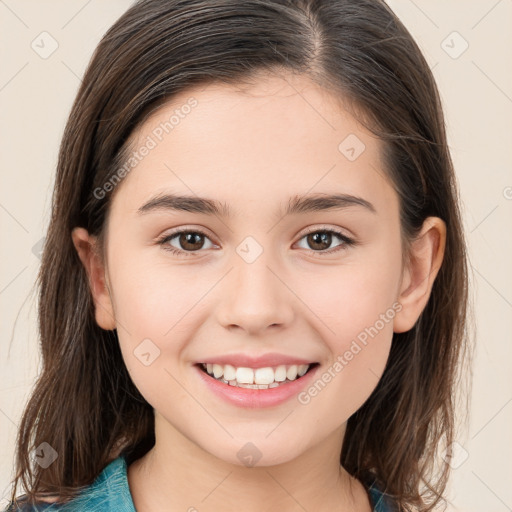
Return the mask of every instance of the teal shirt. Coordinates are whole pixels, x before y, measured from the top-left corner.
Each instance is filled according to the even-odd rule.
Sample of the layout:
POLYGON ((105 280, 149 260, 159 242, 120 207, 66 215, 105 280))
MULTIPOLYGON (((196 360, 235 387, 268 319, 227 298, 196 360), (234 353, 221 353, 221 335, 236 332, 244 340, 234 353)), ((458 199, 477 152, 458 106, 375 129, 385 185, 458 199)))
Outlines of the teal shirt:
MULTIPOLYGON (((35 506, 24 506, 17 509, 9 508, 4 512, 113 512, 136 512, 128 484, 127 473, 127 464, 124 457, 120 456, 107 465, 101 473, 91 485, 69 503, 63 505, 49 504, 43 504, 35 506)), ((369 489, 370 500, 374 512, 392 512, 391 506, 386 503, 384 495, 372 485, 369 489)))

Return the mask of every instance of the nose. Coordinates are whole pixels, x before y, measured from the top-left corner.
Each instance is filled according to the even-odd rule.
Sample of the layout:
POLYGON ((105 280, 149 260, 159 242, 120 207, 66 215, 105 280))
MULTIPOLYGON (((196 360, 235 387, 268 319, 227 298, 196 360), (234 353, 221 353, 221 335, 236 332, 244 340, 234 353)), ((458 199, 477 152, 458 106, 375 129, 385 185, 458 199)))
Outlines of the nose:
POLYGON ((264 251, 257 260, 251 263, 246 262, 235 253, 233 260, 234 268, 226 277, 222 292, 222 297, 217 312, 218 323, 227 329, 240 328, 252 335, 257 335, 265 332, 268 327, 284 327, 291 324, 294 315, 293 304, 294 295, 281 272, 274 270, 275 263, 270 262, 264 251))

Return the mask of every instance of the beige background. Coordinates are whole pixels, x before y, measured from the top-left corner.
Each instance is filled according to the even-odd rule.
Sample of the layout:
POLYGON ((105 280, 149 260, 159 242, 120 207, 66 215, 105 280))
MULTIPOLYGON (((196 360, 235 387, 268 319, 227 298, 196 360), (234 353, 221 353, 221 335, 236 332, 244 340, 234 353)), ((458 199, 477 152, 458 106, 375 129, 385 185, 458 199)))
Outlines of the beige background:
MULTIPOLYGON (((390 0, 390 5, 409 29, 422 48, 439 84, 446 114, 449 140, 461 189, 464 219, 471 260, 477 348, 475 357, 473 390, 469 424, 459 437, 449 498, 449 511, 486 512, 512 511, 512 257, 512 69, 510 63, 512 44, 512 0, 446 1, 390 0)), ((1 229, 0 305, 1 311, 0 380, 0 486, 0 506, 4 506, 12 471, 13 450, 18 422, 38 370, 39 359, 33 286, 38 269, 37 244, 44 235, 47 224, 58 148, 65 121, 87 62, 104 32, 131 3, 127 0, 0 0, 1 65, 0 69, 1 155, 0 221, 1 229), (51 49, 52 37, 59 46, 49 57, 43 59, 30 45, 36 43, 45 37, 45 49, 51 49)))

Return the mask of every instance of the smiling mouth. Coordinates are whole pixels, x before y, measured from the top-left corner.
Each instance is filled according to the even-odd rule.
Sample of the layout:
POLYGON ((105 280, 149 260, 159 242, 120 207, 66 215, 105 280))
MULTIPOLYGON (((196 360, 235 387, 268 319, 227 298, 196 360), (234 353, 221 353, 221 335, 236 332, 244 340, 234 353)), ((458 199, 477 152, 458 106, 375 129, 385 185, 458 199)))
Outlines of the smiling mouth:
POLYGON ((200 363, 196 365, 205 373, 212 378, 218 381, 231 386, 252 389, 268 389, 275 388, 300 379, 314 368, 320 364, 315 363, 300 365, 281 365, 273 367, 257 368, 235 367, 231 365, 225 365, 200 363))

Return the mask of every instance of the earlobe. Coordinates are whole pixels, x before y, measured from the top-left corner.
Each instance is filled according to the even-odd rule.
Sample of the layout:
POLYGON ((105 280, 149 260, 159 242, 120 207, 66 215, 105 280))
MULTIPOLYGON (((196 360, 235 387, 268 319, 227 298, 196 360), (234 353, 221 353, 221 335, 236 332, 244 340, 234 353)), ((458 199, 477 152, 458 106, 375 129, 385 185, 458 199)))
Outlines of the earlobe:
POLYGON ((402 310, 394 317, 394 332, 398 333, 405 332, 411 329, 418 319, 428 302, 434 282, 442 263, 446 241, 446 226, 443 220, 437 217, 429 217, 424 221, 421 231, 411 244, 408 265, 404 270, 402 284, 398 301, 402 306, 402 310))
POLYGON ((87 273, 89 284, 95 307, 95 318, 98 325, 105 330, 114 330, 116 326, 112 301, 107 284, 107 277, 104 265, 101 260, 100 256, 97 252, 97 242, 96 237, 90 235, 86 229, 79 227, 72 229, 72 240, 79 257, 87 273))

